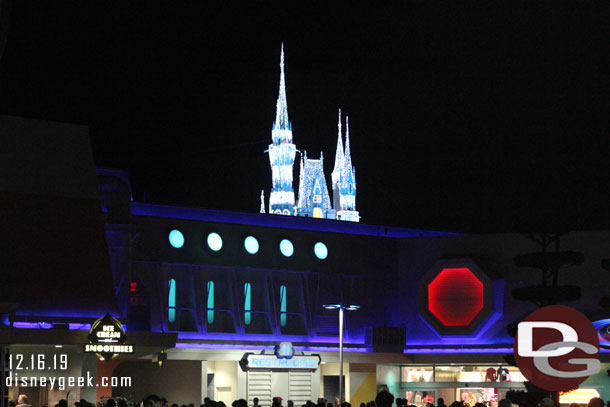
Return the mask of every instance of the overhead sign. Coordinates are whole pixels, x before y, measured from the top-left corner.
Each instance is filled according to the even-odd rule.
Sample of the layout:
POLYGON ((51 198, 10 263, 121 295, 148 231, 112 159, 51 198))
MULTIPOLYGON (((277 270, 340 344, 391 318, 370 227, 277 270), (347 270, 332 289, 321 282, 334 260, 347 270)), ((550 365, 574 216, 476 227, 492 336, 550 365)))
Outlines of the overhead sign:
POLYGON ((109 314, 106 314, 104 317, 97 320, 92 324, 88 338, 90 343, 84 345, 84 353, 95 353, 106 360, 107 362, 119 354, 130 354, 134 352, 133 345, 124 344, 127 340, 127 336, 121 323, 109 314))
MULTIPOLYGON (((278 351, 282 346, 277 346, 274 354, 263 354, 245 353, 239 363, 242 370, 247 371, 255 370, 276 371, 316 371, 322 359, 318 354, 308 355, 303 354, 299 355, 294 353, 292 349, 293 356, 280 356, 278 351)), ((283 351, 288 351, 285 347, 283 351)))

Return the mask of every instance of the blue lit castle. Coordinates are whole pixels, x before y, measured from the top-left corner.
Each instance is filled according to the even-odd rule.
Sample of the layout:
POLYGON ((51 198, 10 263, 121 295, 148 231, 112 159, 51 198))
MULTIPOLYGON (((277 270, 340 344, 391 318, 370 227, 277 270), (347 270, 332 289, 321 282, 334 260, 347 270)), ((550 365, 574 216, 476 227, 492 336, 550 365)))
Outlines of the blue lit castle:
POLYGON ((306 150, 301 159, 300 167, 299 186, 299 196, 297 208, 297 215, 307 217, 336 219, 336 212, 332 207, 332 203, 330 199, 323 169, 323 155, 321 154, 320 159, 308 159, 306 150))
POLYGON ((337 208, 337 219, 358 222, 360 218, 355 204, 356 196, 356 187, 355 168, 352 164, 351 157, 349 137, 349 117, 346 117, 346 133, 345 137, 346 141, 345 148, 343 151, 341 125, 341 112, 339 109, 338 138, 334 169, 331 175, 333 187, 334 206, 337 208))
POLYGON ((287 104, 285 88, 284 63, 283 45, 282 48, 280 66, 281 70, 279 95, 277 100, 276 117, 272 131, 272 144, 269 145, 268 153, 272 170, 272 186, 271 195, 269 201, 269 213, 288 215, 295 214, 295 202, 293 186, 293 167, 296 151, 296 146, 292 142, 292 126, 288 119, 287 104))
MULTIPOLYGON (((319 159, 308 158, 306 151, 301 155, 299 182, 298 201, 295 206, 295 201, 293 185, 293 166, 297 150, 295 145, 292 141, 292 126, 288 119, 284 66, 284 53, 282 44, 280 64, 280 85, 277 103, 276 118, 272 131, 272 142, 268 150, 272 174, 272 186, 269 202, 269 213, 273 214, 332 219, 359 222, 360 217, 355 205, 356 193, 355 169, 352 165, 349 140, 349 121, 346 117, 345 150, 343 146, 343 140, 341 114, 339 109, 338 138, 334 168, 332 174, 332 183, 333 201, 331 201, 324 173, 322 152, 319 159)), ((261 192, 261 213, 265 213, 264 202, 264 192, 261 192)))

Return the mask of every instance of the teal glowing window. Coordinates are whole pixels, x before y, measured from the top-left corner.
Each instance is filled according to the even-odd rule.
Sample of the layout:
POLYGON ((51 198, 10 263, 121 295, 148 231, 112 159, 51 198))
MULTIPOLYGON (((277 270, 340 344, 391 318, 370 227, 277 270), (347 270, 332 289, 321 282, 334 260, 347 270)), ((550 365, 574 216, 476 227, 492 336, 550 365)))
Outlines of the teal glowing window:
POLYGON ((282 254, 286 257, 290 257, 293 255, 294 251, 294 247, 291 241, 287 239, 283 239, 280 243, 280 250, 282 254))
POLYGON ((170 279, 169 282, 168 306, 168 318, 169 322, 175 322, 176 316, 176 283, 175 279, 170 279))
POLYGON ((286 286, 281 284, 280 289, 280 323, 281 327, 285 327, 286 325, 286 321, 287 317, 286 315, 287 307, 286 290, 286 286))
POLYGON ((247 326, 251 323, 251 284, 249 283, 245 283, 244 286, 244 321, 247 326))
POLYGON ((317 258, 323 260, 327 258, 328 254, 328 250, 327 246, 323 243, 321 242, 317 242, 314 246, 314 253, 317 258))
POLYGON ((168 238, 169 238, 170 245, 175 248, 181 248, 184 244, 185 240, 183 234, 178 230, 173 229, 175 230, 170 231, 168 238))
POLYGON ((250 254, 256 254, 259 250, 259 245, 258 241, 255 237, 251 236, 247 236, 244 241, 244 247, 246 251, 250 254))
POLYGON ((208 324, 212 324, 214 321, 214 282, 210 280, 207 284, 207 320, 208 324))
POLYGON ((207 236, 207 241, 208 247, 212 250, 217 252, 217 251, 221 250, 223 243, 221 236, 217 233, 213 232, 207 236))

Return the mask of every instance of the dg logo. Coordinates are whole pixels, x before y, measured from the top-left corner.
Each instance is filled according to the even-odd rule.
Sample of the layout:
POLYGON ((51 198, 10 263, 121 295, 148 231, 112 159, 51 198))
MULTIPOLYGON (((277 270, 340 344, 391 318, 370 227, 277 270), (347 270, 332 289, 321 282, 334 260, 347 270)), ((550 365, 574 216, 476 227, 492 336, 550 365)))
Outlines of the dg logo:
POLYGON ((523 322, 519 323, 514 345, 514 351, 516 362, 522 373, 528 380, 538 387, 550 391, 566 391, 577 388, 580 384, 590 376, 600 371, 599 350, 599 340, 597 332, 593 325, 586 316, 571 307, 555 305, 541 308, 528 316, 523 322))

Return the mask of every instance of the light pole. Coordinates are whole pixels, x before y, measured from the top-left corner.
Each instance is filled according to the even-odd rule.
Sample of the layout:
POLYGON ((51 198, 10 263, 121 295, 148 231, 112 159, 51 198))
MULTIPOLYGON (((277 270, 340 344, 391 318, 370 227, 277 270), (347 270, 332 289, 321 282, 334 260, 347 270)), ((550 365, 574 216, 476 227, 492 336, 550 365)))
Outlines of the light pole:
POLYGON ((357 305, 351 305, 345 306, 341 304, 331 304, 322 306, 326 309, 332 310, 339 309, 339 374, 339 406, 341 405, 343 397, 343 344, 343 328, 344 310, 352 311, 357 310, 361 307, 357 305))

